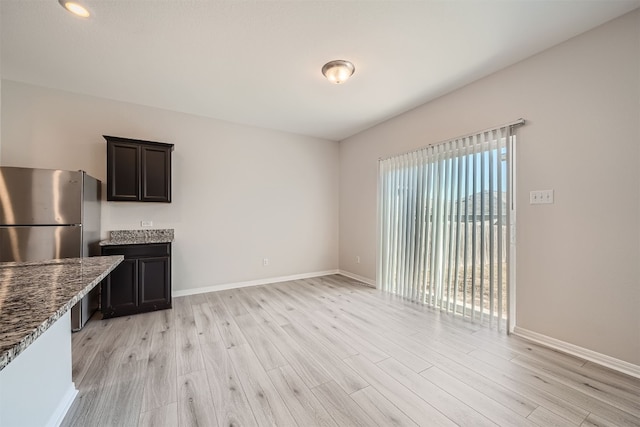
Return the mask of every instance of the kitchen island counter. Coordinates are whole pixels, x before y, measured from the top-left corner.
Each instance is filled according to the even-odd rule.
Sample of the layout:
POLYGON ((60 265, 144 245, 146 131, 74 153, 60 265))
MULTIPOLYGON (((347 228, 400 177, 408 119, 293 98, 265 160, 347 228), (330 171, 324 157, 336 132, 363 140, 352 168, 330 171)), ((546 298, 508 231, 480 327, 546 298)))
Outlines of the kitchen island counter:
POLYGON ((77 302, 92 289, 123 260, 122 256, 75 258, 37 262, 14 262, 0 263, 0 371, 42 334, 77 302))
POLYGON ((73 258, 40 262, 10 263, 0 263, 0 426, 58 426, 75 398, 77 391, 72 380, 71 307, 91 290, 124 259, 121 255, 107 257, 73 258))

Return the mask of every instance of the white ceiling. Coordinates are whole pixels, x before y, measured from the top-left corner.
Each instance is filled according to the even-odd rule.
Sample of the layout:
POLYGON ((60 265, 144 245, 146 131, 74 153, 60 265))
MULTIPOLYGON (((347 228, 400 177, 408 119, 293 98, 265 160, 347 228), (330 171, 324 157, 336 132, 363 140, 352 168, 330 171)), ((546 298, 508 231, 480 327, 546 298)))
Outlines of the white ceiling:
POLYGON ((345 138, 579 34, 640 6, 640 0, 486 1, 482 0, 418 1, 338 1, 88 0, 84 1, 94 15, 86 21, 68 14, 55 0, 0 0, 1 28, 1 78, 251 125, 336 140, 345 138), (325 62, 335 59, 349 59, 357 69, 352 79, 342 85, 331 85, 319 72, 325 62))

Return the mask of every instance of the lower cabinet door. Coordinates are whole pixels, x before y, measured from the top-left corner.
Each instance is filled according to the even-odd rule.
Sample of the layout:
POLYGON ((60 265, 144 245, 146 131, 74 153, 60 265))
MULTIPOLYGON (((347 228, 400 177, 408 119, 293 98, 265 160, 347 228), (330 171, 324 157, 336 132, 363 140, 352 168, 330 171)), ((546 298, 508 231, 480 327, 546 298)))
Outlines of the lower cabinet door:
POLYGON ((162 244, 117 245, 103 246, 101 255, 124 255, 124 261, 102 281, 101 310, 104 318, 124 316, 158 310, 171 308, 172 304, 171 291, 171 243, 160 243, 162 244))
POLYGON ((171 306, 170 283, 170 257, 146 257, 138 259, 138 281, 139 303, 141 309, 148 308, 153 309, 168 308, 171 306))
POLYGON ((102 296, 102 309, 104 317, 107 318, 134 311, 139 304, 138 279, 138 264, 136 259, 126 259, 108 275, 103 283, 102 296))

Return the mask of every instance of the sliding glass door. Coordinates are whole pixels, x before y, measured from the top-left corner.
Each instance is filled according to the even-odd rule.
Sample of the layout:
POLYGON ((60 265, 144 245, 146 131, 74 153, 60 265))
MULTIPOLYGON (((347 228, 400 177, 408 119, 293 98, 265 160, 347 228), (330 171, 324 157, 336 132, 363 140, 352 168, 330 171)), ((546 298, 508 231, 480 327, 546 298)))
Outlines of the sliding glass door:
POLYGON ((512 124, 381 160, 379 167, 379 247, 378 282, 383 290, 411 300, 502 328, 508 320, 510 239, 510 226, 512 218, 512 167, 511 156, 515 139, 512 124))

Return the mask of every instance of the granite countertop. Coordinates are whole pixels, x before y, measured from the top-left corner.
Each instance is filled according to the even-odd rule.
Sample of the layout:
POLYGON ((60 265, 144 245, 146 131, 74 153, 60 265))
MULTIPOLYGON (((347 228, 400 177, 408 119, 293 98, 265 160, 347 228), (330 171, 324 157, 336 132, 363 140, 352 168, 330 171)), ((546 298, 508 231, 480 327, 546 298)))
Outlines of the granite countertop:
POLYGON ((123 260, 123 256, 106 256, 102 257, 74 258, 34 262, 12 262, 0 263, 0 371, 6 366, 32 343, 115 268, 123 260))
POLYGON ((100 241, 100 246, 120 245, 141 244, 168 243, 173 242, 174 238, 174 229, 145 229, 143 230, 115 230, 110 232, 110 238, 106 240, 100 241))

